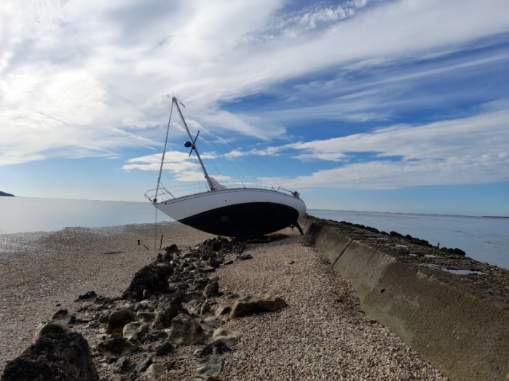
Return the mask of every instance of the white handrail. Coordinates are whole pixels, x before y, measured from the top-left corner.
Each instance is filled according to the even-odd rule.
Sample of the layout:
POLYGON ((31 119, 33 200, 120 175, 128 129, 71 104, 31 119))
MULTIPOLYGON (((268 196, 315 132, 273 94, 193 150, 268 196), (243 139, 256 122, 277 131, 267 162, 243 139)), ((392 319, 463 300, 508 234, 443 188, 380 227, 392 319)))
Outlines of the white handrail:
POLYGON ((171 192, 161 185, 159 188, 155 188, 147 190, 144 195, 150 202, 155 203, 159 202, 160 201, 156 198, 159 196, 163 196, 160 198, 164 198, 163 202, 172 199, 176 198, 175 197, 171 192))

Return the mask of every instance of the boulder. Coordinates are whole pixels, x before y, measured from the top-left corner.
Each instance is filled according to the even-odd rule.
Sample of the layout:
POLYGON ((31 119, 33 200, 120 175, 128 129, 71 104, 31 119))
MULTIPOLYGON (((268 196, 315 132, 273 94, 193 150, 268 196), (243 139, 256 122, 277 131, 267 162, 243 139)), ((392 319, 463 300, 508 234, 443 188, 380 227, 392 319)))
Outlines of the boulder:
POLYGON ((221 305, 217 307, 215 312, 215 316, 219 318, 227 318, 230 313, 231 315, 232 307, 228 305, 221 305))
POLYGON ((52 320, 65 320, 69 318, 69 314, 67 309, 60 309, 52 316, 52 320))
POLYGON ((265 296, 259 297, 252 296, 248 296, 237 300, 234 304, 231 311, 230 316, 232 318, 240 317, 262 313, 267 312, 274 312, 284 308, 288 305, 282 298, 278 297, 265 296))
POLYGON ((223 361, 223 356, 219 355, 212 355, 205 358, 199 362, 199 366, 197 368, 198 373, 200 377, 209 380, 216 380, 223 367, 224 359, 223 361))
POLYGON ((193 318, 187 315, 180 314, 172 320, 170 331, 168 331, 169 337, 169 341, 176 345, 192 345, 201 344, 205 342, 207 338, 205 333, 203 329, 199 323, 193 318))
POLYGON ((142 321, 145 322, 150 323, 148 322, 153 322, 155 318, 155 313, 151 312, 149 312, 141 311, 136 314, 137 318, 142 321))
POLYGON ((108 319, 107 328, 107 333, 116 333, 120 334, 127 323, 134 321, 136 317, 135 313, 132 310, 125 308, 118 310, 111 313, 108 319))
POLYGON ((156 357, 157 356, 166 356, 174 352, 175 351, 175 347, 170 343, 168 342, 164 342, 158 346, 155 350, 156 357))
POLYGON ((115 362, 114 366, 114 370, 117 372, 121 373, 126 372, 131 368, 131 364, 130 360, 126 356, 122 356, 115 362))
POLYGON ((98 344, 97 349, 102 352, 117 356, 133 352, 137 348, 123 337, 109 337, 105 339, 105 340, 98 344))
POLYGON ((220 340, 215 340, 206 345, 201 349, 196 352, 196 356, 199 358, 204 358, 213 355, 221 355, 225 353, 231 352, 231 349, 224 341, 220 340))
POLYGON ((220 327, 215 329, 212 336, 212 339, 216 341, 220 341, 224 342, 229 345, 232 345, 239 340, 240 336, 240 333, 236 331, 220 327))
POLYGON ((153 360, 152 356, 146 356, 143 361, 142 361, 136 366, 135 370, 137 373, 141 373, 146 371, 153 362, 153 360))
POLYGON ((138 300, 140 300, 152 295, 158 295, 166 293, 169 291, 168 282, 168 278, 172 271, 172 267, 167 263, 152 263, 137 271, 128 288, 123 295, 124 298, 132 298, 138 300))
POLYGON ((139 335, 142 331, 142 325, 138 322, 131 322, 126 324, 123 328, 122 334, 124 338, 130 341, 134 341, 138 340, 139 336, 139 335))
POLYGON ((62 326, 54 323, 49 323, 40 331, 38 340, 27 349, 17 358, 7 364, 1 379, 3 381, 30 381, 34 380, 41 381, 95 381, 99 379, 90 355, 90 350, 87 342, 81 334, 69 331, 62 326))
POLYGON ((172 321, 178 314, 181 309, 181 304, 177 302, 172 302, 168 304, 161 306, 161 309, 157 310, 153 323, 153 328, 158 329, 162 329, 170 327, 172 321))
POLYGON ((210 281, 205 287, 203 291, 203 296, 206 298, 214 297, 219 295, 219 285, 217 277, 210 280, 210 281))
POLYGON ((147 377, 151 380, 159 380, 164 372, 164 367, 162 364, 154 363, 149 366, 145 372, 146 377, 147 377))
POLYGON ((182 307, 189 315, 200 316, 200 313, 202 305, 201 301, 197 299, 193 299, 186 303, 183 303, 182 307))
POLYGON ((181 252, 177 245, 173 244, 165 248, 165 252, 158 255, 158 260, 164 262, 169 262, 171 261, 178 256, 181 252))
POLYGON ((83 294, 79 295, 76 301, 80 301, 93 299, 97 297, 97 295, 95 291, 89 291, 83 294))

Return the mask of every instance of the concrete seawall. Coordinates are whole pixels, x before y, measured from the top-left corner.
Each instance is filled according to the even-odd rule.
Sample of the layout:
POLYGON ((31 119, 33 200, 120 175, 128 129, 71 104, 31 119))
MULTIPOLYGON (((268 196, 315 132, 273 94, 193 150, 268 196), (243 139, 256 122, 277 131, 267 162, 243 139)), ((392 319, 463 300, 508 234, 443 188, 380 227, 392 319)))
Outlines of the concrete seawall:
POLYGON ((453 380, 509 380, 509 272, 451 252, 440 250, 416 239, 395 234, 391 235, 373 229, 342 223, 337 223, 308 216, 301 221, 310 242, 335 272, 351 282, 359 297, 362 307, 370 317, 381 322, 396 333, 424 357, 453 380), (452 273, 447 272, 451 268, 461 272, 452 273), (457 275, 466 270, 467 275, 457 275))

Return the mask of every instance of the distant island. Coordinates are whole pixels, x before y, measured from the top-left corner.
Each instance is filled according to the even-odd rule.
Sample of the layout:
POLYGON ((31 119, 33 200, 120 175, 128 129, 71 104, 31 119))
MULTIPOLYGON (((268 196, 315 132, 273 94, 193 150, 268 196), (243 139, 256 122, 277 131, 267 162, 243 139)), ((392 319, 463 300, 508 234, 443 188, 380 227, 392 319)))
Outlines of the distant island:
POLYGON ((12 194, 0 191, 0 196, 4 196, 13 197, 15 196, 12 194))

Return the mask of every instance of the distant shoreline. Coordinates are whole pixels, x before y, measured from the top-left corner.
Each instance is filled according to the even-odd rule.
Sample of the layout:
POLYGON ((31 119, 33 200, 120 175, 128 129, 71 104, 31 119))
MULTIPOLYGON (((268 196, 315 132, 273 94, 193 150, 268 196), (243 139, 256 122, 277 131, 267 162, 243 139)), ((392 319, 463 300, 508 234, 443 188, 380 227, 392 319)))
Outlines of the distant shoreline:
POLYGON ((379 211, 371 211, 349 210, 326 209, 316 208, 311 208, 308 210, 313 211, 336 212, 340 212, 370 214, 381 214, 404 215, 408 215, 433 217, 449 217, 472 218, 479 218, 502 219, 509 219, 509 216, 502 216, 480 215, 447 214, 435 213, 428 213, 406 212, 401 212, 379 211))
POLYGON ((14 195, 6 192, 0 191, 0 197, 4 196, 7 197, 15 197, 14 195))

